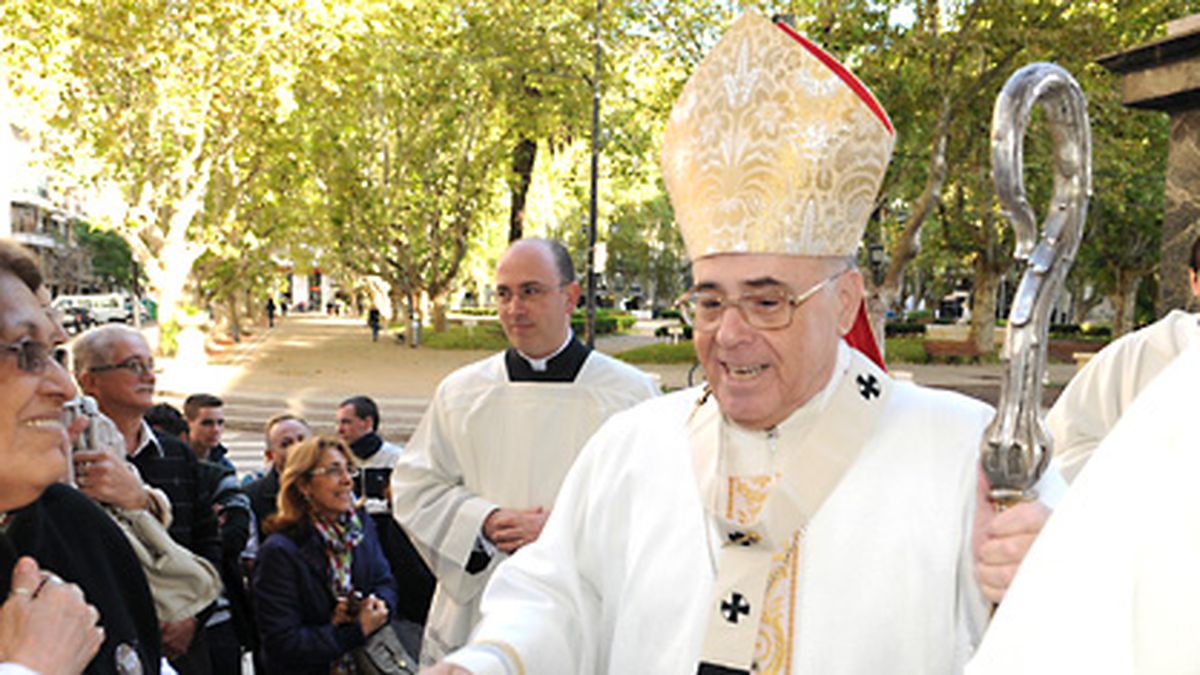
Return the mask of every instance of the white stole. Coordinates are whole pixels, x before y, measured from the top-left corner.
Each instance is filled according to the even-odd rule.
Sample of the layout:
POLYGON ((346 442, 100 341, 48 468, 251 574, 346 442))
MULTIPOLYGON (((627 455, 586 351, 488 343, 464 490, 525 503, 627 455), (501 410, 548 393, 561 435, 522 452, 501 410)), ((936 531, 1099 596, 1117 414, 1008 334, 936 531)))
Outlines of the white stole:
POLYGON ((705 509, 718 531, 720 546, 715 566, 717 570, 701 661, 743 671, 757 670, 755 652, 774 560, 803 535, 803 530, 858 456, 859 450, 874 432, 891 390, 889 377, 871 361, 843 344, 839 346, 838 362, 826 388, 776 428, 763 432, 776 451, 771 454, 774 479, 756 520, 747 526, 727 518, 731 490, 722 488, 737 476, 728 475, 730 423, 720 414, 719 406, 708 401, 707 390, 689 419, 689 438, 695 475, 705 509))

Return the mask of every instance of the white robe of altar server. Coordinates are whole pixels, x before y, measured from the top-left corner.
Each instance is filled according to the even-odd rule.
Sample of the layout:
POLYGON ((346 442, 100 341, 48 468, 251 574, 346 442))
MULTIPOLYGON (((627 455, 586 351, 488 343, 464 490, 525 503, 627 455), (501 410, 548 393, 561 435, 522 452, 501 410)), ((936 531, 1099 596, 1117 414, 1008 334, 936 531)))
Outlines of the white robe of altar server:
POLYGON ((471 575, 465 569, 486 517, 495 508, 552 507, 563 479, 586 441, 607 417, 659 393, 648 374, 593 350, 588 356, 574 382, 509 382, 503 352, 455 371, 442 382, 394 470, 392 488, 394 515, 425 557, 438 582, 426 625, 422 662, 438 658, 445 645, 453 648, 465 643, 479 617, 478 604, 482 590, 504 554, 497 551, 485 571, 471 575))
MULTIPOLYGON (((542 537, 502 564, 485 593, 482 620, 469 646, 447 659, 480 675, 523 672, 531 675, 652 673, 656 675, 694 675, 710 613, 718 550, 716 528, 702 505, 690 454, 687 423, 701 390, 690 389, 667 395, 612 417, 590 441, 569 474, 542 537)), ((953 393, 923 388, 880 375, 891 396, 859 455, 810 522, 802 541, 791 595, 789 673, 810 675, 959 674, 981 633, 990 613, 975 581, 971 545, 980 437, 993 412, 984 404, 953 393)), ((846 426, 864 422, 853 410, 815 409, 842 380, 874 367, 843 343, 833 377, 823 392, 792 415, 806 425, 833 415, 846 426)), ((770 452, 762 445, 733 451, 770 452)), ((797 425, 791 418, 778 428, 797 425)))
POLYGON ((967 673, 971 675, 1058 675, 1066 673, 1102 673, 1106 675, 1170 675, 1200 672, 1200 501, 1195 493, 1200 470, 1200 445, 1196 440, 1197 384, 1200 380, 1200 347, 1191 347, 1172 362, 1136 400, 1098 448, 1030 550, 967 673))
POLYGON ((1054 440, 1054 460, 1067 480, 1073 480, 1096 448, 1136 397, 1168 364, 1191 345, 1200 343, 1200 316, 1174 310, 1156 323, 1118 339, 1096 354, 1072 379, 1047 415, 1047 425, 1054 440))

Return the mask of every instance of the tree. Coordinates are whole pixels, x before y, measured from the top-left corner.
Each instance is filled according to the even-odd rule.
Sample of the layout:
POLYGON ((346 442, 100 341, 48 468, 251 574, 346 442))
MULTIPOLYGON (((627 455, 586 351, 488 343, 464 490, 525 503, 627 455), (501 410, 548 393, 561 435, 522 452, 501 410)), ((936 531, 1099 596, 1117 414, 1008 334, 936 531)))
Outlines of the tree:
POLYGON ((338 50, 307 60, 297 79, 296 100, 305 114, 306 163, 323 199, 316 210, 329 222, 332 248, 343 264, 362 274, 378 274, 391 284, 394 297, 406 299, 411 308, 424 293, 434 302, 435 330, 444 328, 444 303, 470 244, 493 200, 493 179, 500 146, 496 108, 488 97, 481 70, 470 61, 442 57, 444 44, 455 42, 455 36, 439 19, 453 25, 455 18, 449 10, 445 15, 391 12, 382 7, 359 33, 343 32, 338 50))
POLYGON ((143 3, 131 5, 113 0, 89 3, 16 1, 7 9, 20 18, 24 32, 15 39, 29 56, 24 66, 57 68, 59 108, 54 121, 61 136, 73 142, 59 142, 61 164, 72 166, 78 180, 104 195, 102 217, 126 239, 144 270, 158 301, 160 321, 170 323, 194 263, 205 250, 206 226, 227 221, 231 213, 209 213, 204 210, 214 172, 238 165, 240 145, 251 140, 241 135, 241 120, 258 116, 277 94, 277 69, 270 59, 275 41, 288 34, 287 19, 293 14, 287 5, 246 4, 230 0, 201 0, 189 3, 143 3))

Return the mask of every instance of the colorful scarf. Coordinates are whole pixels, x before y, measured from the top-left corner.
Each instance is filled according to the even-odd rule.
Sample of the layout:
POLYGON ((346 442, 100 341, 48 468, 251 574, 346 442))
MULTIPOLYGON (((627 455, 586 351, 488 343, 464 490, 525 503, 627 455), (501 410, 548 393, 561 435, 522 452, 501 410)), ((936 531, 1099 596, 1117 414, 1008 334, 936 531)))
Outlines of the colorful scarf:
MULTIPOLYGON (((331 570, 330 579, 331 589, 335 597, 347 597, 353 592, 352 569, 353 550, 363 540, 364 534, 363 526, 356 511, 348 511, 331 520, 315 514, 312 518, 312 524, 323 541, 331 570)), ((355 672, 352 655, 346 652, 331 665, 331 674, 336 675, 348 675, 355 672)))

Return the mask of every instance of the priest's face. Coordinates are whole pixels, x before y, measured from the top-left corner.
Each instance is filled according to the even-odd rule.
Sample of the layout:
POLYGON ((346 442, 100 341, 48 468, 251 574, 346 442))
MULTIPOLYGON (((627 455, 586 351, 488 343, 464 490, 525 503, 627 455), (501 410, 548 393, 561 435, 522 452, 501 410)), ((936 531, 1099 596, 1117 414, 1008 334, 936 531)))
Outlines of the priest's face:
MULTIPOLYGON (((781 422, 823 388, 831 377, 839 338, 851 328, 862 296, 862 278, 855 269, 834 278, 795 308, 788 326, 770 329, 753 326, 735 304, 728 305, 710 328, 693 332, 695 348, 709 382, 724 414, 746 428, 767 429, 781 422)), ((748 293, 781 292, 794 298, 847 268, 846 259, 757 254, 721 254, 696 260, 693 269, 695 288, 727 301, 736 301, 748 293)))
POLYGON ((513 244, 502 257, 498 265, 495 279, 499 319, 510 344, 526 356, 540 358, 550 355, 565 342, 570 327, 570 317, 580 294, 579 284, 573 280, 564 281, 559 272, 552 252, 545 243, 537 240, 522 240, 513 244))

